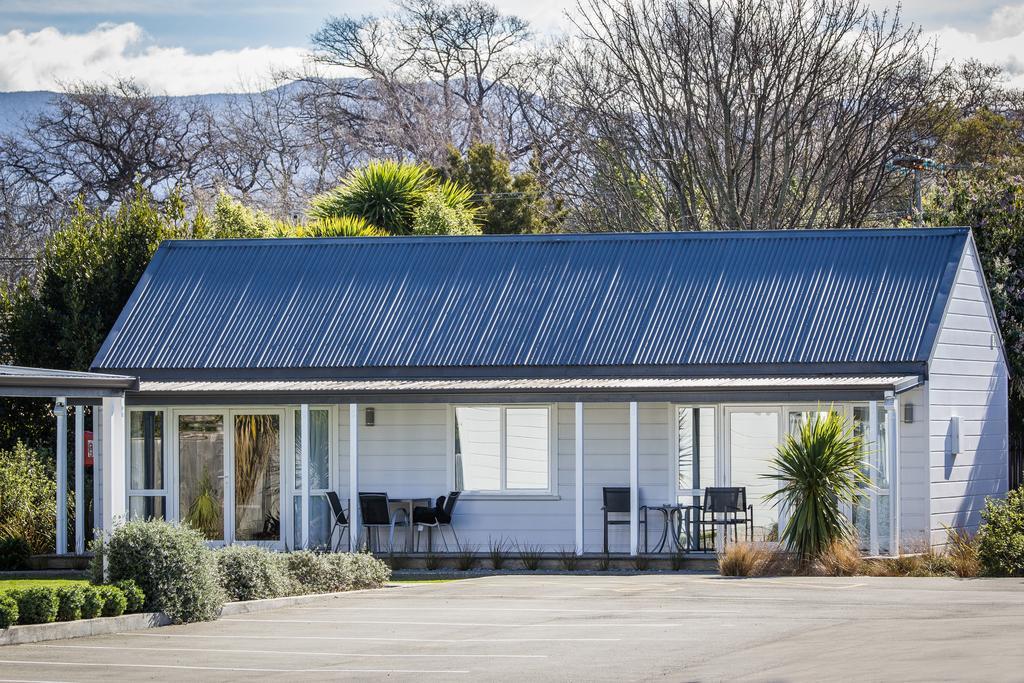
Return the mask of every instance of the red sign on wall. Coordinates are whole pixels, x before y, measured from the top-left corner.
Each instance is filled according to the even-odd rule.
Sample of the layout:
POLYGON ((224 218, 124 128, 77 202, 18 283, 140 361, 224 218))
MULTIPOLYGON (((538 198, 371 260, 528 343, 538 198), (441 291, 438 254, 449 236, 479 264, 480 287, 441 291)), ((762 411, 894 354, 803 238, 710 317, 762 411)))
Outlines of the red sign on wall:
POLYGON ((84 462, 86 467, 92 467, 94 463, 94 448, 93 431, 84 431, 84 462))

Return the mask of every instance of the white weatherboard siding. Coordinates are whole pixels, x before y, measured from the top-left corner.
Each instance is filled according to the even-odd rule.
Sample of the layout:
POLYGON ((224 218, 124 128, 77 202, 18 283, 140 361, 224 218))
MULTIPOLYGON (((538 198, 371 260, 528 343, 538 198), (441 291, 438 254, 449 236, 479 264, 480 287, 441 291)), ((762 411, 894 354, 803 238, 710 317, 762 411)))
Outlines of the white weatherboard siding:
POLYGON ((898 430, 899 434, 900 489, 901 543, 908 550, 927 543, 929 535, 929 497, 930 457, 928 445, 929 424, 928 411, 928 390, 926 384, 899 395, 900 409, 898 430), (904 422, 904 408, 908 403, 912 405, 913 419, 911 423, 904 422))
POLYGON ((945 543, 947 527, 973 530, 978 526, 986 497, 1004 495, 1008 486, 1007 435, 1008 431, 1007 370, 973 242, 969 242, 959 268, 952 293, 929 365, 929 381, 930 513, 931 542, 937 544, 945 543), (961 453, 951 455, 949 430, 952 415, 961 418, 961 453))

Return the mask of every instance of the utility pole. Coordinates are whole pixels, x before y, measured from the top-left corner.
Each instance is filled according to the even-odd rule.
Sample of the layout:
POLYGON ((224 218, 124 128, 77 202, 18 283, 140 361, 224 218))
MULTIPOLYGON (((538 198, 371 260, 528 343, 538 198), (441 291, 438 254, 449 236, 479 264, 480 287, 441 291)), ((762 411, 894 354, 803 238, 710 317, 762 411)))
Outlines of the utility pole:
POLYGON ((911 210, 914 224, 918 226, 923 226, 922 178, 924 170, 935 166, 934 160, 922 156, 911 154, 900 154, 890 162, 896 166, 907 169, 913 172, 913 193, 911 210))

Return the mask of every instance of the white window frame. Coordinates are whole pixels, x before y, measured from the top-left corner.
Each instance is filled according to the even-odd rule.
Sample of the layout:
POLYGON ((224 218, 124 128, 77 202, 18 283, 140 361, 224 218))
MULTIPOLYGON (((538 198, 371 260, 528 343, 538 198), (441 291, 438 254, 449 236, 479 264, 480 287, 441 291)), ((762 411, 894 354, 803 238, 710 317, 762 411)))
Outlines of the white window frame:
POLYGON ((130 502, 132 497, 164 497, 164 519, 169 520, 173 519, 172 515, 170 490, 171 472, 171 458, 169 412, 164 407, 131 406, 127 408, 127 414, 125 422, 125 431, 126 457, 127 461, 125 471, 126 510, 130 510, 130 502), (150 412, 162 414, 163 434, 161 440, 161 449, 162 477, 163 487, 159 489, 133 489, 131 484, 132 474, 131 448, 132 440, 131 431, 132 415, 135 411, 141 413, 150 412))
POLYGON ((499 444, 499 469, 501 481, 505 482, 506 468, 505 410, 511 408, 545 408, 548 412, 548 489, 538 489, 464 490, 462 499, 536 500, 541 499, 559 499, 557 478, 558 468, 558 408, 557 404, 539 403, 516 403, 482 404, 459 403, 447 405, 448 476, 449 490, 455 490, 456 476, 455 430, 456 426, 455 411, 457 407, 496 408, 501 409, 499 444))

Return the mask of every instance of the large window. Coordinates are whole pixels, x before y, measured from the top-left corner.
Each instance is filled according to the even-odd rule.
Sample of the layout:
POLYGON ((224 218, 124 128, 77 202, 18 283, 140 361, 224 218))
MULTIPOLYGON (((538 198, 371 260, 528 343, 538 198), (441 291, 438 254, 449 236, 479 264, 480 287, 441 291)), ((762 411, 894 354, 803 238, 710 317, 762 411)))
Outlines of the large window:
MULTIPOLYGON (((330 488, 330 411, 325 408, 310 408, 309 480, 310 500, 309 525, 309 543, 311 547, 328 547, 331 541, 330 536, 333 523, 330 507, 325 495, 330 488)), ((293 543, 297 545, 301 538, 301 410, 295 410, 293 414, 294 436, 294 447, 293 454, 294 462, 292 508, 293 512, 293 543)))
POLYGON ((455 419, 455 487, 460 490, 484 492, 546 492, 551 490, 550 409, 544 406, 459 406, 454 409, 455 419))
POLYGON ((142 410, 132 410, 130 414, 128 511, 130 519, 165 518, 167 493, 165 486, 164 455, 164 415, 162 411, 142 410))

